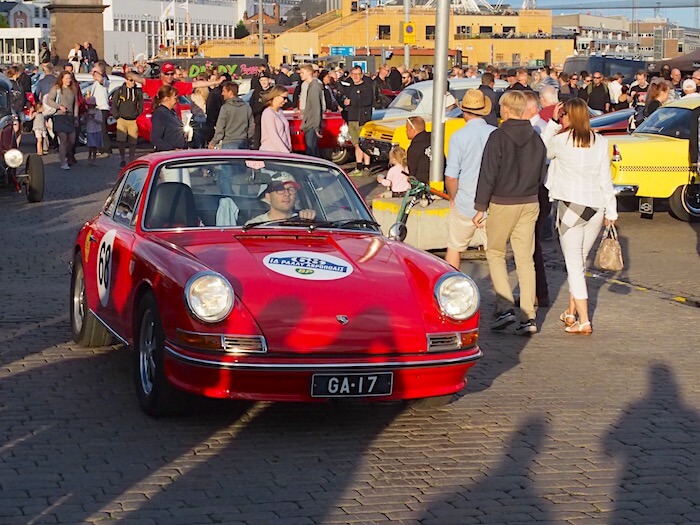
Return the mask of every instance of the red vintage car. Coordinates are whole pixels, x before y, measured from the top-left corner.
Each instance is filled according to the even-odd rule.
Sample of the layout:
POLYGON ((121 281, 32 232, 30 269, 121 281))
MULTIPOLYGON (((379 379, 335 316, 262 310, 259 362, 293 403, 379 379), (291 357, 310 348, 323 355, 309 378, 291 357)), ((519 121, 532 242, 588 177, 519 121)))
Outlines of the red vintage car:
POLYGON ((80 229, 73 248, 70 318, 74 341, 85 346, 103 346, 115 339, 133 349, 133 370, 137 396, 145 413, 156 416, 176 411, 183 392, 214 398, 278 401, 323 401, 335 398, 361 398, 375 401, 409 399, 428 405, 444 403, 466 384, 465 374, 482 355, 478 345, 479 293, 474 281, 435 256, 384 237, 359 193, 346 175, 331 162, 299 155, 246 151, 190 150, 149 154, 126 166, 99 214, 80 229))
POLYGON ((630 117, 634 114, 634 109, 624 109, 593 117, 590 120, 590 125, 593 131, 606 135, 622 135, 627 134, 627 130, 630 117))

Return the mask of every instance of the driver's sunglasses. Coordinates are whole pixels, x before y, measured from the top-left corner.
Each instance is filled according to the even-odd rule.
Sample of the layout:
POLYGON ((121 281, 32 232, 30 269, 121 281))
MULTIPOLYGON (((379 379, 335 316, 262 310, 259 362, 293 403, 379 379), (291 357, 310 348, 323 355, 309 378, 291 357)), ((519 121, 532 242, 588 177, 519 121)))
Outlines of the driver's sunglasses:
POLYGON ((288 187, 286 188, 285 188, 274 190, 276 194, 281 195, 287 194, 291 195, 295 195, 297 193, 297 189, 293 187, 288 187))
POLYGON ((173 72, 169 72, 171 73, 162 73, 166 76, 173 76, 176 74, 173 72))

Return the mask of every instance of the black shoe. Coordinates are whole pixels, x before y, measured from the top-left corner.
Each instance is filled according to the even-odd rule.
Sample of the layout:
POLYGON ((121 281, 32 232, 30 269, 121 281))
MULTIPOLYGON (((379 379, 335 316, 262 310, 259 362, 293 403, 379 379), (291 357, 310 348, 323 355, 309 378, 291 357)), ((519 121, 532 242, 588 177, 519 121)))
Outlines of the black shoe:
POLYGON ((496 318, 491 324, 491 330, 501 330, 516 322, 516 318, 513 310, 509 310, 509 311, 499 314, 496 318))
POLYGON ((537 333, 537 327, 535 322, 536 321, 532 319, 525 322, 522 322, 516 327, 515 332, 518 335, 522 335, 526 336, 531 335, 537 333))

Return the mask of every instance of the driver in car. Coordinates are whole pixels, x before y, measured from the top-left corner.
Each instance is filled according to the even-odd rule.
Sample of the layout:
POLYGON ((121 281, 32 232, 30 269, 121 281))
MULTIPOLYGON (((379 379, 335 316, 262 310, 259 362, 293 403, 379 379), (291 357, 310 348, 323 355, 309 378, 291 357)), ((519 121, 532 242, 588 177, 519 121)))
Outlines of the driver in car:
POLYGON ((266 213, 259 215, 248 221, 246 224, 252 224, 285 219, 295 217, 302 219, 311 220, 315 219, 316 213, 314 209, 302 209, 298 213, 294 212, 294 207, 296 203, 296 195, 300 187, 292 175, 286 172, 282 172, 272 177, 271 182, 266 188, 264 200, 270 205, 270 210, 266 213))

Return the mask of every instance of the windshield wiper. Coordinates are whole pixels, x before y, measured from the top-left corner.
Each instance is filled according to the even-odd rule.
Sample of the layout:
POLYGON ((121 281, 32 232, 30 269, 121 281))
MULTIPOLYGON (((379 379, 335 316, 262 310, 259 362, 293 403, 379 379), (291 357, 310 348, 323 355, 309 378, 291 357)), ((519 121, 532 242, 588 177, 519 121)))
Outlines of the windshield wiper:
POLYGON ((356 226, 360 226, 373 227, 375 230, 380 228, 380 224, 370 219, 347 219, 345 220, 332 221, 332 226, 340 228, 345 227, 356 226))
POLYGON ((248 223, 242 227, 242 231, 244 232, 257 227, 278 225, 283 226, 308 226, 314 222, 308 219, 303 219, 296 217, 287 218, 253 223, 248 223))

